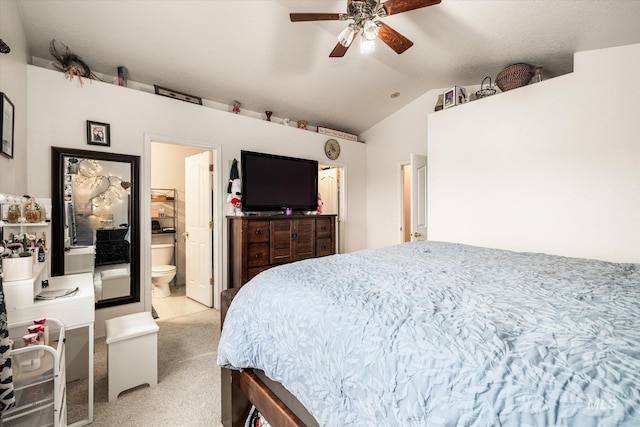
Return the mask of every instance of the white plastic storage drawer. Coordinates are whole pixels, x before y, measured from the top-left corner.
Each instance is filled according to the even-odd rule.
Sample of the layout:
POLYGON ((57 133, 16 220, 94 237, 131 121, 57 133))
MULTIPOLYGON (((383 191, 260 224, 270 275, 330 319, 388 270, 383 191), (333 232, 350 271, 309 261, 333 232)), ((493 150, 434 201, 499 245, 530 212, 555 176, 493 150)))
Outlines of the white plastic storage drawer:
POLYGON ((28 327, 34 325, 33 321, 22 322, 9 325, 9 333, 13 343, 11 354, 15 402, 15 406, 6 411, 2 415, 2 426, 23 426, 27 427, 44 426, 66 426, 66 392, 64 348, 65 332, 62 323, 56 319, 47 318, 49 345, 41 344, 26 346, 23 341, 23 336, 29 334, 28 327))

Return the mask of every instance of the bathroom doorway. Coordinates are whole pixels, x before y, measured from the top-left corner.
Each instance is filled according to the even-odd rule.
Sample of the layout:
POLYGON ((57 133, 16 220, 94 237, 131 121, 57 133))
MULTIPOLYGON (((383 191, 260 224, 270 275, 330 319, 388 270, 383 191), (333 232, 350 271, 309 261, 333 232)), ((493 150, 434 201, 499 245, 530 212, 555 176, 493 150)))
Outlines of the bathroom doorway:
MULTIPOLYGON (((207 148, 204 144, 179 141, 167 138, 152 138, 149 144, 149 168, 150 172, 149 187, 152 200, 154 188, 169 188, 175 190, 176 206, 175 232, 171 235, 170 233, 154 232, 152 223, 150 248, 151 256, 149 289, 155 289, 152 276, 157 275, 156 270, 158 266, 154 266, 154 252, 159 252, 155 248, 161 244, 175 243, 174 256, 172 260, 175 267, 175 276, 169 285, 170 295, 157 298, 153 291, 149 293, 152 309, 159 318, 169 318, 208 309, 215 304, 213 296, 217 293, 215 284, 221 282, 214 279, 221 276, 215 269, 222 263, 215 259, 221 257, 220 251, 216 251, 216 245, 219 240, 215 229, 209 228, 211 244, 209 254, 201 254, 208 259, 195 260, 195 265, 209 265, 211 276, 206 282, 211 288, 210 301, 199 302, 189 297, 186 283, 188 264, 193 262, 191 255, 187 258, 189 240, 186 220, 189 208, 186 195, 188 184, 185 177, 186 168, 185 160, 194 156, 207 157, 210 161, 210 165, 207 169, 205 178, 209 179, 210 193, 206 222, 214 226, 214 204, 216 189, 214 169, 217 148, 207 148)), ((155 212, 151 207, 152 219, 155 212)))

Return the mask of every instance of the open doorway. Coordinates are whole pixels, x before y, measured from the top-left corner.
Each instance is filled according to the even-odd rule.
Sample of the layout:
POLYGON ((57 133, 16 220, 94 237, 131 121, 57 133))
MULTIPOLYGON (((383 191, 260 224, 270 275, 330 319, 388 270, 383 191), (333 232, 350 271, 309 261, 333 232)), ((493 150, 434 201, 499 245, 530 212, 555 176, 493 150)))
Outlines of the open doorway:
POLYGON ((400 242, 421 241, 427 239, 427 159, 425 155, 411 154, 410 163, 401 163, 400 168, 400 179, 399 177, 400 193, 400 242))
POLYGON ((337 215, 336 238, 336 253, 343 253, 343 246, 342 213, 344 209, 344 203, 342 199, 344 192, 343 188, 344 178, 344 168, 333 166, 320 165, 318 175, 318 191, 321 197, 322 203, 322 214, 332 214, 337 215))
POLYGON ((216 188, 214 168, 217 150, 175 141, 167 142, 163 138, 150 140, 149 184, 151 223, 151 240, 149 246, 150 258, 149 271, 150 283, 144 285, 150 288, 149 294, 153 311, 161 318, 174 317, 207 309, 215 304, 213 297, 195 298, 189 292, 189 284, 193 285, 193 271, 202 272, 202 266, 208 266, 206 285, 211 295, 215 293, 214 278, 222 276, 213 269, 221 263, 215 260, 223 255, 214 250, 216 245, 212 242, 218 238, 213 228, 214 220, 213 202, 216 188), (203 202, 193 203, 193 183, 188 182, 192 174, 189 167, 189 160, 195 158, 202 159, 207 164, 199 169, 205 169, 195 179, 206 184, 207 196, 203 202), (190 253, 192 237, 200 239, 207 236, 209 251, 203 253, 204 260, 195 259, 190 253), (204 204, 204 215, 201 211, 196 217, 201 218, 206 224, 206 231, 199 230, 194 234, 191 222, 193 206, 204 204), (168 286, 168 291, 158 291, 163 270, 175 273, 168 286), (162 203, 163 198, 170 199, 162 203))

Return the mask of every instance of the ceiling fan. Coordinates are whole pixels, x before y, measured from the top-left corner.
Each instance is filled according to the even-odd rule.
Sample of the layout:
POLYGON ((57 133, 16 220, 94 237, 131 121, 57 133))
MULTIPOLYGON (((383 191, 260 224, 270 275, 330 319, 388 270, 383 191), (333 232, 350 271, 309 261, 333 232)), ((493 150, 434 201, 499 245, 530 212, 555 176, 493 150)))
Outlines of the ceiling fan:
POLYGON ((375 19, 397 14, 437 4, 442 0, 388 0, 384 2, 377 0, 347 0, 347 13, 290 13, 291 22, 334 20, 344 21, 353 20, 339 35, 337 44, 329 56, 334 57, 343 57, 350 46, 359 33, 362 33, 363 41, 371 43, 377 37, 399 54, 403 53, 413 45, 411 41, 384 23, 375 19))

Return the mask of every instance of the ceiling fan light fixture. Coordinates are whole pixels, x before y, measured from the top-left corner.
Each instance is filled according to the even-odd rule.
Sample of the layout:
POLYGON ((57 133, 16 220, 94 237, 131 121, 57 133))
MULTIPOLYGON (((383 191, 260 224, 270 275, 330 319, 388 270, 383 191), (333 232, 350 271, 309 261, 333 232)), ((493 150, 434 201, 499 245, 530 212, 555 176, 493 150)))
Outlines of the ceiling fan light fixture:
POLYGON ((338 42, 328 56, 332 58, 338 58, 344 56, 355 38, 361 33, 362 39, 369 41, 361 44, 361 50, 369 50, 374 47, 372 43, 377 37, 399 55, 414 45, 411 41, 398 32, 382 22, 376 19, 411 11, 440 3, 443 0, 347 0, 347 8, 346 13, 289 13, 291 22, 316 21, 354 21, 343 29, 338 37, 338 42))
POLYGON ((370 40, 363 38, 362 37, 360 45, 360 53, 365 54, 375 51, 375 44, 374 40, 370 40))
POLYGON ((364 39, 371 41, 376 39, 378 35, 379 28, 377 24, 372 20, 368 19, 364 21, 363 26, 362 34, 364 39))
POLYGON ((353 25, 354 24, 350 24, 339 34, 338 39, 338 41, 342 46, 347 47, 350 45, 354 38, 356 33, 355 29, 353 25))

